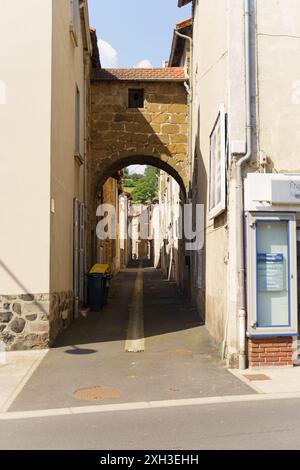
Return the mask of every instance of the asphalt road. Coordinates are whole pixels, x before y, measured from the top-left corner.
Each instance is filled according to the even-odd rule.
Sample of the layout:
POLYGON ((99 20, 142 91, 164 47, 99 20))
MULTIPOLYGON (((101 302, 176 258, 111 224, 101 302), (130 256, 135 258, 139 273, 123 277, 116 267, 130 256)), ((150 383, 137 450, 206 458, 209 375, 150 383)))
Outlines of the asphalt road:
POLYGON ((100 404, 128 403, 134 402, 251 394, 255 393, 252 389, 228 372, 213 341, 194 308, 179 294, 175 284, 167 281, 158 270, 144 269, 142 278, 138 279, 138 270, 132 269, 120 273, 115 279, 112 286, 108 305, 102 312, 91 314, 87 319, 81 318, 61 335, 12 405, 9 411, 39 410, 68 407, 87 406, 99 403, 78 400, 73 393, 84 388, 108 387, 120 394, 118 398, 108 396, 100 404), (126 352, 130 343, 138 347, 142 345, 143 352, 126 352), (140 335, 145 338, 135 342, 140 335))
POLYGON ((275 449, 300 449, 300 400, 279 400, 281 401, 234 403, 216 405, 166 408, 151 410, 139 410, 124 412, 98 413, 76 416, 42 418, 0 422, 0 449, 18 449, 117 450, 166 449, 170 450, 209 449, 275 449))
POLYGON ((108 305, 104 310, 80 319, 61 335, 10 407, 9 413, 21 413, 22 419, 10 419, 0 415, 0 449, 13 449, 103 450, 178 449, 298 448, 300 410, 296 400, 267 401, 250 401, 258 395, 247 385, 231 374, 220 360, 219 352, 197 312, 178 292, 174 283, 167 282, 159 271, 131 269, 121 272, 113 282, 108 305), (96 387, 109 388, 109 395, 96 402, 77 395, 84 388, 90 390, 96 387), (239 398, 233 402, 218 403, 213 397, 225 397, 224 402, 232 396, 239 398), (101 413, 96 408, 97 404, 116 408, 101 413), (162 403, 160 408, 152 407, 151 402, 162 403), (192 405, 181 406, 189 400, 194 400, 192 405), (135 403, 149 404, 142 409, 135 403), (66 409, 69 414, 62 415, 62 409, 66 409), (202 404, 195 404, 195 400, 202 400, 202 404), (79 414, 80 407, 85 410, 79 414))

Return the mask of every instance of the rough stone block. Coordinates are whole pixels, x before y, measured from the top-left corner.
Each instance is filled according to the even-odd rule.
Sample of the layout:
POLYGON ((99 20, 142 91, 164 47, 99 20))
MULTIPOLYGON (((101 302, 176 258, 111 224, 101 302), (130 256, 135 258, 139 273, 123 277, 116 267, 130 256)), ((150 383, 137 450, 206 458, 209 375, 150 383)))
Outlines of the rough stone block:
POLYGON ((146 106, 147 111, 150 112, 157 113, 161 111, 161 105, 156 103, 147 103, 146 106))
POLYGON ((16 318, 10 323, 9 327, 11 331, 17 334, 22 333, 25 327, 26 322, 25 321, 23 318, 16 318))
POLYGON ((173 124, 186 124, 187 122, 187 115, 182 113, 183 114, 171 114, 170 117, 170 122, 173 124))
POLYGON ((9 312, 0 312, 0 322, 5 323, 9 323, 13 317, 13 313, 9 312))
POLYGON ((170 124, 164 124, 166 125, 162 125, 161 129, 163 134, 175 134, 179 133, 180 127, 178 125, 170 124))
POLYGON ((174 134, 176 135, 171 135, 171 143, 173 144, 182 143, 186 144, 188 141, 187 135, 185 134, 174 134))
POLYGON ((187 106, 184 104, 170 104, 168 107, 168 112, 171 113, 187 113, 187 106))
POLYGON ((160 124, 169 122, 169 115, 166 113, 159 113, 161 114, 154 115, 152 119, 151 123, 157 123, 155 124, 162 123, 160 124))

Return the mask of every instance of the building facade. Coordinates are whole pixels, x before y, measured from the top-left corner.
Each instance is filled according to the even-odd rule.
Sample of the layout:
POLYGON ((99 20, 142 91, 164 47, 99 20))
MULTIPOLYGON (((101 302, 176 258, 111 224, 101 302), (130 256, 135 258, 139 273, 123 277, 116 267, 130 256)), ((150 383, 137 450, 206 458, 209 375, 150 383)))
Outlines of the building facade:
POLYGON ((91 49, 87 2, 80 0, 30 0, 26 2, 1 0, 0 38, 3 45, 10 36, 10 47, 3 48, 0 73, 3 94, 0 108, 2 177, 0 207, 2 217, 0 275, 0 339, 7 349, 26 349, 49 346, 62 328, 74 317, 74 298, 79 300, 82 294, 83 272, 83 225, 85 197, 86 141, 86 103, 91 49), (33 17, 38 18, 29 34, 28 29, 33 17), (12 25, 19 34, 11 34, 12 25), (12 180, 16 189, 10 191, 12 180), (77 281, 74 286, 74 268, 77 281), (75 239, 78 244, 74 250, 75 239))
POLYGON ((297 273, 297 240, 299 161, 300 146, 297 125, 299 118, 299 84, 296 79, 299 69, 299 29, 300 7, 295 0, 245 0, 194 0, 179 0, 179 6, 193 4, 193 52, 191 60, 192 110, 191 130, 192 136, 192 200, 205 206, 205 231, 203 252, 191 255, 202 273, 203 284, 197 290, 193 281, 195 302, 205 311, 206 325, 213 336, 222 346, 222 352, 231 366, 292 365, 294 347, 298 334, 297 273))

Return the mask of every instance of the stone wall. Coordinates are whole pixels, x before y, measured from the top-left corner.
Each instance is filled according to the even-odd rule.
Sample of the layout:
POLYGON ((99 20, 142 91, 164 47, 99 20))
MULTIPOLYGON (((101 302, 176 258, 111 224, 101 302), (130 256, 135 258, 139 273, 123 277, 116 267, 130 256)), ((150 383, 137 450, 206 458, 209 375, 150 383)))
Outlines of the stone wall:
POLYGON ((91 123, 91 149, 94 181, 96 185, 101 185, 110 174, 112 170, 120 169, 130 163, 155 164, 166 171, 170 170, 181 186, 187 186, 188 172, 188 117, 187 96, 184 84, 175 81, 166 83, 158 82, 96 81, 92 83, 91 110, 92 114, 91 123), (132 109, 128 107, 128 89, 144 89, 144 108, 132 109))
POLYGON ((52 345, 54 341, 60 332, 65 328, 70 325, 74 318, 73 297, 73 292, 61 292, 59 293, 52 293, 50 297, 50 318, 49 316, 50 329, 49 344, 52 345))
POLYGON ((49 347, 62 329, 69 324, 72 318, 73 306, 73 295, 70 291, 66 293, 42 294, 31 295, 31 294, 0 296, 0 342, 4 343, 4 346, 7 351, 16 350, 21 350, 40 349, 49 347))

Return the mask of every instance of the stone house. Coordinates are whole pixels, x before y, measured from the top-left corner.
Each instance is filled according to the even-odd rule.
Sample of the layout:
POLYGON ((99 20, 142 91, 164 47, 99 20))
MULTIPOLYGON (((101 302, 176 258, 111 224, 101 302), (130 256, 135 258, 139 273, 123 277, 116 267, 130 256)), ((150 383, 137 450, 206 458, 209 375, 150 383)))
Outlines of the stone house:
POLYGON ((160 232, 159 241, 159 250, 160 266, 166 277, 170 280, 175 281, 179 289, 190 295, 187 290, 188 268, 185 264, 184 255, 184 241, 180 236, 180 227, 182 204, 180 187, 176 181, 167 173, 161 170, 159 180, 159 199, 158 212, 160 232))

